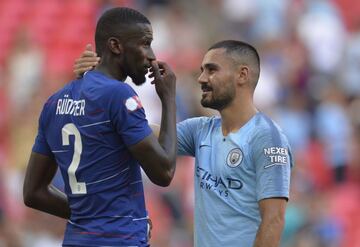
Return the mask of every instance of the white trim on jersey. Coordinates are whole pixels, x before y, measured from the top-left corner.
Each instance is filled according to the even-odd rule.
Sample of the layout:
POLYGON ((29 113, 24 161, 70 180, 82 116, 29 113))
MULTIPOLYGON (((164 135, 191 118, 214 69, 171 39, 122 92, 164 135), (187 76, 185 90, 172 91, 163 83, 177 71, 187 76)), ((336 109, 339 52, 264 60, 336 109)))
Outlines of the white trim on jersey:
POLYGON ((79 126, 79 128, 83 128, 92 126, 101 124, 106 123, 108 123, 112 121, 110 120, 105 120, 107 121, 103 121, 90 124, 79 126))
POLYGON ((129 168, 128 166, 127 168, 126 168, 123 170, 113 175, 106 178, 102 179, 92 182, 88 182, 85 184, 89 185, 105 181, 109 179, 113 178, 122 173, 130 169, 129 168))

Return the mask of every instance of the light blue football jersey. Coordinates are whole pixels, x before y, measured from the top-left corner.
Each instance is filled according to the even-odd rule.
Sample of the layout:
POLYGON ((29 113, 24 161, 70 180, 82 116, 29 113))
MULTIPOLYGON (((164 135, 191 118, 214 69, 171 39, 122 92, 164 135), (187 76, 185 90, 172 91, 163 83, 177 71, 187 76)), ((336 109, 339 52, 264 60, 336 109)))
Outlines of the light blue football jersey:
POLYGON ((194 185, 195 189, 195 222, 194 247, 215 247, 219 246, 234 247, 252 247, 261 221, 258 201, 266 198, 277 197, 289 198, 290 172, 293 163, 289 143, 283 133, 275 123, 262 113, 257 113, 242 127, 236 132, 224 137, 221 128, 221 117, 206 117, 194 118, 178 123, 178 154, 194 156, 195 160, 194 185))

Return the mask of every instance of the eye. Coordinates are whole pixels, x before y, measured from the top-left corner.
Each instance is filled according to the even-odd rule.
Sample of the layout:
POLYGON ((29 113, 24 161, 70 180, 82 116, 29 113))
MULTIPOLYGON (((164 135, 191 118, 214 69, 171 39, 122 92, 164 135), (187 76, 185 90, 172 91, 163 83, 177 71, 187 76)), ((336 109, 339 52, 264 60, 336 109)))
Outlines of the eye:
POLYGON ((145 47, 150 47, 151 45, 151 41, 145 41, 144 44, 145 47))
POLYGON ((203 72, 205 71, 205 73, 210 75, 215 73, 215 72, 219 71, 219 66, 218 66, 214 64, 205 64, 205 66, 201 66, 200 68, 202 73, 203 72))
POLYGON ((216 68, 212 67, 210 67, 207 69, 209 74, 213 74, 216 70, 216 68))

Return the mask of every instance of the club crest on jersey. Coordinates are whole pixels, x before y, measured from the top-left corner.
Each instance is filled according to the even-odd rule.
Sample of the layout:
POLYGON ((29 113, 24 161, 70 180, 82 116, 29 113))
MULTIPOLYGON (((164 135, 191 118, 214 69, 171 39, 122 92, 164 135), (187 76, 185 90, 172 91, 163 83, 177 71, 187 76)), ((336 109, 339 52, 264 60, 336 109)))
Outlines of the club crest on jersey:
POLYGON ((227 156, 226 163, 229 167, 234 168, 240 165, 243 159, 243 154, 240 148, 234 148, 236 149, 232 149, 227 156))
POLYGON ((140 100, 138 96, 134 96, 129 98, 125 101, 125 105, 129 112, 130 111, 132 112, 138 109, 142 108, 142 105, 140 100))

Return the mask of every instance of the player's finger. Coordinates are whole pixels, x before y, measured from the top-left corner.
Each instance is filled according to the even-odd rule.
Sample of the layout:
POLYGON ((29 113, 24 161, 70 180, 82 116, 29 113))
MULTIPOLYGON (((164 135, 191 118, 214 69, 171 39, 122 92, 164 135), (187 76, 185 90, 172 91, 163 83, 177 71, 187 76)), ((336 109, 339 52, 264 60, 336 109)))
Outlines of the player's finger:
POLYGON ((93 54, 93 55, 97 56, 97 55, 92 46, 93 45, 89 43, 89 44, 86 45, 84 53, 89 55, 93 54))
POLYGON ((90 43, 86 45, 85 50, 88 51, 93 51, 92 44, 90 44, 90 43))
POLYGON ((85 72, 89 71, 93 69, 93 67, 88 67, 90 68, 82 69, 74 70, 74 74, 75 74, 77 78, 81 78, 85 72))
POLYGON ((148 78, 153 79, 150 83, 153 84, 155 84, 155 80, 156 82, 155 77, 155 73, 154 72, 149 74, 148 73, 148 78))
POLYGON ((97 56, 96 52, 92 51, 85 50, 81 55, 81 57, 96 57, 97 56))
POLYGON ((159 61, 158 62, 159 70, 163 73, 161 74, 166 74, 171 71, 170 67, 165 62, 159 61))
POLYGON ((166 62, 161 61, 157 61, 158 63, 158 65, 160 69, 165 69, 170 67, 165 63, 166 62))
POLYGON ((98 62, 96 58, 94 57, 84 57, 76 59, 74 64, 79 64, 92 62, 90 63, 96 63, 98 62))
POLYGON ((161 77, 160 70, 159 72, 159 67, 157 61, 152 61, 151 64, 152 70, 153 68, 154 78, 155 80, 158 79, 162 78, 161 77))
POLYGON ((90 63, 92 63, 97 64, 100 60, 100 58, 98 57, 81 57, 83 58, 79 58, 75 60, 75 64, 90 63))
POLYGON ((91 70, 95 67, 93 66, 87 66, 89 67, 74 68, 74 73, 83 73, 87 71, 91 70))
POLYGON ((154 76, 153 74, 150 78, 150 75, 149 78, 153 80, 150 81, 150 85, 151 83, 152 85, 156 83, 155 82, 154 76))
POLYGON ((89 67, 95 66, 98 64, 95 62, 83 62, 79 63, 75 63, 74 66, 75 69, 89 67))
MULTIPOLYGON (((149 72, 154 72, 154 70, 151 66, 149 69, 149 72)), ((159 70, 160 72, 164 70, 165 69, 159 68, 159 70)))
POLYGON ((84 73, 93 69, 95 67, 84 67, 86 68, 74 69, 74 73, 77 75, 80 75, 84 73))

